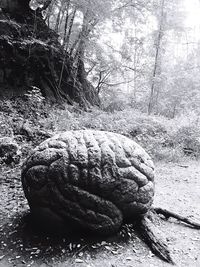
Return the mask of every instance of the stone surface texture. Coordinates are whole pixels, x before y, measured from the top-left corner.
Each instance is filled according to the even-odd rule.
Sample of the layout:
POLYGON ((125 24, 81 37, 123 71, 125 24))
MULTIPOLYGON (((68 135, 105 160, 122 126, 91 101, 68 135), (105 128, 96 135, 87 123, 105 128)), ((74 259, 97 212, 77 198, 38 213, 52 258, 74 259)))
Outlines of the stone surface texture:
POLYGON ((0 140, 0 163, 5 162, 3 163, 9 164, 13 162, 16 163, 18 163, 20 159, 21 153, 20 148, 14 139, 10 137, 1 137, 0 140))
POLYGON ((130 219, 133 220, 146 213, 149 209, 153 201, 154 191, 154 165, 148 154, 135 142, 124 136, 110 132, 87 130, 80 130, 78 131, 69 131, 57 134, 53 137, 48 139, 39 145, 31 154, 24 163, 22 171, 22 180, 23 188, 31 209, 35 216, 40 220, 44 214, 47 214, 48 219, 56 222, 63 221, 67 228, 68 223, 72 224, 99 234, 110 234, 116 232, 120 227, 122 223, 130 219))

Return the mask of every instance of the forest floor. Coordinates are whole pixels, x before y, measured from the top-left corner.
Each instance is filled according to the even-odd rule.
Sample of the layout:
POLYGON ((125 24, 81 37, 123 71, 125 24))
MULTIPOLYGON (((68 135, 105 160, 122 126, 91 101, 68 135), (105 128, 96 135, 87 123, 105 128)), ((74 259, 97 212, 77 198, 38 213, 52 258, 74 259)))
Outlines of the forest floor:
MULTIPOLYGON (((140 240, 135 232, 130 225, 124 226, 118 235, 105 239, 98 240, 91 237, 74 238, 62 237, 52 237, 42 236, 33 230, 30 226, 28 218, 28 207, 22 191, 20 180, 20 166, 11 169, 4 166, 0 172, 0 267, 19 266, 30 266, 75 267, 138 267, 142 266, 147 267, 154 267, 169 266, 171 265, 162 261, 152 254, 144 243, 140 240)), ((200 161, 189 161, 186 163, 156 163, 156 192, 154 206, 165 208, 191 218, 200 220, 200 161)), ((166 238, 173 258, 177 266, 195 267, 200 266, 200 231, 191 228, 183 224, 171 219, 167 221, 160 219, 156 223, 162 237, 166 238)))

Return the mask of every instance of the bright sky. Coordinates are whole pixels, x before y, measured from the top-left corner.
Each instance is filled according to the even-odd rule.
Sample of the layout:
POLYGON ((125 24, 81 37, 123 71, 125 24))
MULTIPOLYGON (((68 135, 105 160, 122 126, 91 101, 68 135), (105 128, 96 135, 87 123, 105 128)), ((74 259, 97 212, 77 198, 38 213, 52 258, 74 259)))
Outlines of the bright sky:
MULTIPOLYGON (((182 0, 184 5, 183 7, 185 11, 186 9, 186 17, 184 23, 186 28, 188 28, 182 38, 181 43, 179 38, 177 45, 172 44, 171 49, 175 51, 174 52, 177 57, 183 57, 184 54, 187 58, 187 55, 191 49, 196 46, 197 42, 199 42, 200 38, 200 0, 182 0), (188 45, 185 44, 188 43, 188 45)), ((123 42, 123 38, 122 33, 116 32, 112 32, 112 23, 108 21, 107 26, 104 30, 104 34, 102 34, 100 40, 99 38, 99 43, 101 43, 101 45, 105 46, 104 49, 108 49, 108 48, 105 44, 105 43, 110 41, 112 46, 117 50, 119 49, 123 42)), ((156 27, 156 23, 153 19, 152 22, 152 26, 150 22, 149 29, 145 30, 147 31, 152 31, 152 29, 156 27)), ((119 57, 119 53, 113 53, 117 58, 119 57)), ((127 28, 127 24, 125 22, 124 26, 126 30, 127 28)))
POLYGON ((193 48, 197 48, 198 43, 200 39, 200 0, 184 0, 185 9, 187 13, 186 14, 186 18, 184 23, 187 29, 185 33, 184 38, 182 41, 184 43, 181 50, 181 44, 177 46, 177 56, 183 57, 183 55, 185 55, 187 60, 187 55, 191 52, 193 48))
POLYGON ((188 13, 187 16, 185 23, 186 26, 191 27, 200 27, 200 0, 185 0, 185 6, 188 13))

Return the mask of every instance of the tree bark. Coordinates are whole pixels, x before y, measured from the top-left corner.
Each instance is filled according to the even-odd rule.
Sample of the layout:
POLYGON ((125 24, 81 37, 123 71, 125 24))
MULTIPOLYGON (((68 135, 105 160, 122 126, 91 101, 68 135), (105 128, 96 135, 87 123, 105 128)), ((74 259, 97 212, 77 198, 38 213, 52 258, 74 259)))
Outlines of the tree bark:
POLYGON ((66 44, 67 36, 67 32, 69 17, 69 12, 70 4, 70 0, 67 1, 66 12, 65 23, 64 27, 63 42, 63 48, 65 48, 66 44))
POLYGON ((157 76, 157 71, 159 63, 160 51, 160 47, 163 35, 163 31, 164 17, 164 10, 165 0, 161 0, 161 12, 159 24, 158 37, 157 36, 156 50, 154 63, 152 79, 150 95, 149 99, 148 108, 148 114, 149 116, 152 112, 154 107, 155 87, 155 80, 157 76))
POLYGON ((64 7, 65 9, 64 3, 65 5, 65 0, 62 0, 60 4, 59 11, 56 19, 55 30, 58 34, 59 30, 59 28, 61 20, 61 13, 63 9, 64 7))
MULTIPOLYGON (((63 46, 64 46, 66 51, 68 50, 69 42, 72 31, 72 29, 75 17, 77 11, 75 7, 72 13, 72 16, 69 23, 69 26, 67 34, 65 33, 64 41, 63 46)), ((68 18, 66 18, 66 26, 65 24, 66 29, 64 30, 67 30, 67 26, 68 18)))

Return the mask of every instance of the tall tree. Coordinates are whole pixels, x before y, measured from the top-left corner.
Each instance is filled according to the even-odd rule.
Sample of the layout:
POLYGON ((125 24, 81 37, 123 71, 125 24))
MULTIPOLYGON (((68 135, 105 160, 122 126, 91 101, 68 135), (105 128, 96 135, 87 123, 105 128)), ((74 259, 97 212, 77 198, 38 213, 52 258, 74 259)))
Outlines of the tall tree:
POLYGON ((156 50, 155 53, 155 57, 153 71, 151 88, 149 100, 148 107, 148 112, 149 116, 151 114, 153 109, 159 93, 159 89, 157 89, 157 93, 155 97, 155 82, 157 75, 158 69, 160 68, 159 63, 160 65, 160 56, 161 44, 163 36, 164 18, 165 14, 164 13, 165 4, 165 0, 161 0, 160 11, 160 15, 157 38, 155 45, 156 50))

